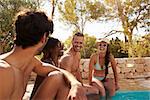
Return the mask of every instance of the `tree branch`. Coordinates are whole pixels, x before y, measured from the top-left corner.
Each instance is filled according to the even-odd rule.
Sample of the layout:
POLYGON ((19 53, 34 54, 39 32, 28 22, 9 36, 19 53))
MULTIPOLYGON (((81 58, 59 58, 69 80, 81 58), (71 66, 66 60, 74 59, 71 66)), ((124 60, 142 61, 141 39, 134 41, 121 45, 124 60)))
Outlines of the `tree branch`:
POLYGON ((71 22, 68 22, 73 25, 80 31, 81 31, 79 26, 75 23, 71 22))
POLYGON ((123 33, 123 31, 113 30, 112 30, 108 33, 103 34, 105 35, 105 38, 117 33, 123 33))

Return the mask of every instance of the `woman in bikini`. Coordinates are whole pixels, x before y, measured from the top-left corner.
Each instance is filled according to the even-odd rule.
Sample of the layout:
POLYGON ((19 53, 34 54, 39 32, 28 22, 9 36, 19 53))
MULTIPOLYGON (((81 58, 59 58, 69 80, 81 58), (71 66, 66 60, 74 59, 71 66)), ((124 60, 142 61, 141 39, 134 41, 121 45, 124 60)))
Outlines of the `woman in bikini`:
POLYGON ((97 86, 97 84, 102 84, 103 86, 101 95, 104 96, 106 95, 105 89, 108 90, 109 94, 109 96, 113 96, 115 95, 115 91, 119 89, 118 82, 118 77, 117 73, 116 66, 117 65, 113 55, 110 53, 109 46, 109 40, 105 38, 104 38, 97 40, 97 52, 93 54, 92 55, 90 59, 89 68, 89 84, 97 86), (108 66, 110 62, 111 64, 111 66, 113 70, 114 75, 114 79, 107 78, 108 70, 108 66))
MULTIPOLYGON (((44 62, 57 66, 58 66, 58 59, 60 55, 61 57, 62 51, 61 53, 62 49, 61 51, 62 47, 61 49, 61 43, 58 39, 50 37, 47 42, 47 43, 44 48, 42 52, 43 54, 43 56, 41 60, 44 62)), ((32 98, 36 92, 41 83, 44 81, 45 77, 37 75, 33 90, 32 89, 32 93, 30 99, 32 99, 32 98)))

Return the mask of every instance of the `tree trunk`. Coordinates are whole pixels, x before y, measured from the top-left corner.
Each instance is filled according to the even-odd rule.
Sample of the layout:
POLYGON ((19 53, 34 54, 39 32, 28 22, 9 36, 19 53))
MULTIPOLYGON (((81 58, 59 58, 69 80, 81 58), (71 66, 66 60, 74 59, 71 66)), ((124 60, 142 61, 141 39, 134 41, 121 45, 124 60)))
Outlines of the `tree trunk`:
POLYGON ((126 35, 124 33, 125 43, 128 43, 128 40, 126 35))
POLYGON ((50 0, 50 5, 51 3, 50 8, 51 8, 50 11, 50 19, 53 19, 55 6, 54 5, 55 0, 54 2, 54 0, 50 0))
POLYGON ((128 41, 128 57, 133 57, 132 46, 132 32, 133 31, 129 30, 129 23, 128 18, 125 14, 124 16, 123 10, 123 6, 121 5, 121 1, 120 0, 116 0, 117 5, 118 9, 118 16, 119 16, 122 23, 122 26, 124 30, 125 40, 126 44, 128 41), (128 40, 127 38, 128 36, 128 40))
POLYGON ((128 48, 129 46, 128 51, 128 57, 134 57, 132 46, 132 35, 128 35, 128 48))

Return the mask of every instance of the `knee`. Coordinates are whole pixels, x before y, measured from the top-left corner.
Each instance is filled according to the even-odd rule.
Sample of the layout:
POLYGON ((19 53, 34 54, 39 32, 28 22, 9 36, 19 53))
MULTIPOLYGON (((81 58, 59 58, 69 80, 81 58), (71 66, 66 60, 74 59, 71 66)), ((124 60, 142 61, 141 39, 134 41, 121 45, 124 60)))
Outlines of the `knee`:
POLYGON ((101 95, 101 96, 105 96, 106 95, 104 85, 95 83, 94 84, 94 81, 92 85, 96 87, 99 91, 101 95))
POLYGON ((64 75, 59 71, 53 71, 49 73, 48 76, 48 77, 59 76, 64 75))
POLYGON ((63 73, 59 71, 54 71, 49 73, 47 78, 51 80, 51 81, 54 80, 56 82, 60 82, 61 84, 64 80, 63 73))
POLYGON ((109 95, 112 96, 114 96, 116 91, 115 92, 115 87, 113 87, 109 88, 108 92, 109 90, 109 95))

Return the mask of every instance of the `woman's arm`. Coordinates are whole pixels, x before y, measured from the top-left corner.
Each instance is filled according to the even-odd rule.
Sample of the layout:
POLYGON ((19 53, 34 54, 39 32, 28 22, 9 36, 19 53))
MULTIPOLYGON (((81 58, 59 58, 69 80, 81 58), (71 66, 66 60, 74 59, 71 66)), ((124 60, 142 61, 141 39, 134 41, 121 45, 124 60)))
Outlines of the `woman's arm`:
POLYGON ((92 76, 93 71, 94 61, 94 54, 90 57, 89 68, 89 78, 88 76, 89 80, 89 84, 91 84, 92 80, 92 78, 93 74, 92 76))
POLYGON ((117 65, 117 64, 113 55, 111 53, 110 58, 111 65, 113 70, 114 76, 115 81, 116 89, 119 89, 118 84, 118 80, 117 67, 116 69, 117 65))

